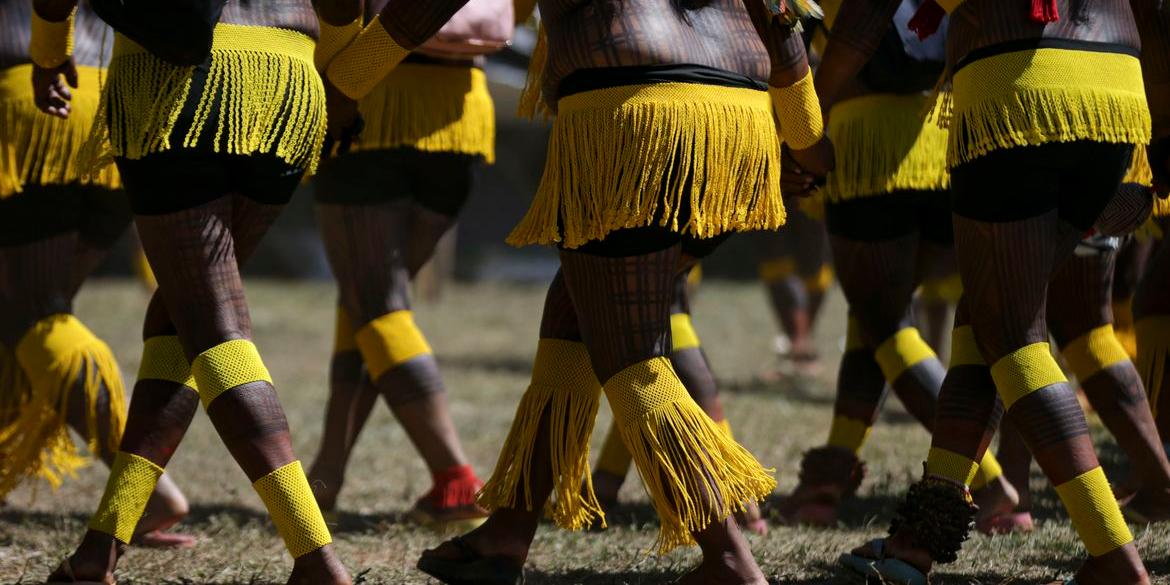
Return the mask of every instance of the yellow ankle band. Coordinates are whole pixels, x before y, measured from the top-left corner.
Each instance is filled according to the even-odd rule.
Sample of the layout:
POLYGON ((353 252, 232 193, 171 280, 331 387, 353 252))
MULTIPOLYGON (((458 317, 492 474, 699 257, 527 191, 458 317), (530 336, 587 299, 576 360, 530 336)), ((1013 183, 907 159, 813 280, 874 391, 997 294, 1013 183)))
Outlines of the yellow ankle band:
POLYGON ((355 338, 372 379, 376 381, 386 372, 403 363, 420 356, 431 354, 432 350, 414 321, 412 311, 402 310, 383 315, 365 325, 357 331, 355 338))
POLYGON ((1135 324, 1135 333, 1137 341, 1137 356, 1136 363, 1139 374, 1147 390, 1150 405, 1155 417, 1158 413, 1160 399, 1167 368, 1170 367, 1170 315, 1156 315, 1139 319, 1135 324))
POLYGON ((329 23, 323 19, 319 18, 320 32, 314 51, 314 63, 317 71, 325 71, 334 58, 361 33, 363 26, 363 17, 360 13, 352 22, 338 26, 329 23))
POLYGON ((1062 349, 1062 353, 1068 365, 1079 381, 1083 382, 1102 370, 1115 364, 1130 360, 1129 356, 1115 335, 1112 325, 1107 324, 1096 328, 1070 342, 1062 349))
POLYGON ((104 493, 96 513, 90 520, 89 528, 112 536, 122 543, 130 543, 136 527, 154 490, 159 478, 164 472, 163 468, 145 458, 135 454, 118 451, 112 464, 104 493))
POLYGON ((605 383, 604 390, 613 410, 616 422, 660 519, 658 547, 662 553, 693 542, 692 535, 744 508, 744 503, 763 498, 775 488, 773 471, 764 469, 751 454, 722 431, 688 394, 666 357, 657 357, 628 366, 605 383))
POLYGON ((349 352, 358 350, 354 329, 347 313, 341 306, 336 307, 335 321, 334 342, 333 351, 335 354, 349 352))
POLYGON ((725 418, 715 422, 716 426, 726 434, 730 438, 733 440, 735 439, 730 422, 725 418))
POLYGON ((1127 526, 1102 468, 1098 467, 1060 485, 1055 488, 1087 550, 1092 557, 1101 556, 1132 542, 1133 538, 1127 526))
POLYGON ((816 144, 824 135, 823 117, 818 97, 814 88, 811 67, 809 71, 799 82, 783 88, 769 87, 769 91, 783 141, 795 150, 803 150, 816 144))
POLYGON ((832 284, 834 279, 834 273, 832 267, 828 265, 823 265, 817 273, 811 276, 803 278, 802 282, 808 292, 819 294, 826 292, 832 284))
POLYGON ((1067 379, 1051 354, 1050 345, 1046 342, 1037 342, 1023 347, 999 359, 991 368, 991 374, 1005 408, 1010 409, 1015 402, 1032 392, 1056 383, 1067 382, 1067 379))
POLYGON ((859 453, 871 432, 873 428, 868 423, 840 415, 833 416, 827 445, 846 449, 855 454, 859 453))
POLYGON ((205 409, 219 396, 230 389, 249 383, 263 381, 272 384, 272 379, 255 346, 251 341, 244 339, 236 339, 219 344, 198 355, 194 360, 191 368, 205 409))
POLYGON ((287 464, 273 471, 256 481, 253 485, 266 507, 278 533, 283 539, 288 550, 294 559, 316 550, 332 542, 331 536, 299 460, 287 464))
POLYGON ((623 444, 616 420, 610 425, 610 429, 604 440, 596 465, 596 470, 620 477, 626 477, 632 460, 630 453, 623 444))
POLYGON ((55 22, 45 20, 37 14, 36 9, 32 10, 31 31, 29 50, 29 56, 33 63, 42 68, 50 69, 60 66, 73 54, 74 42, 74 26, 76 6, 64 21, 55 22))
POLYGON ((979 468, 978 464, 972 459, 945 449, 935 447, 931 447, 929 451, 926 466, 926 474, 941 477, 967 486, 971 485, 979 468))
POLYGON ((913 327, 905 327, 880 344, 875 352, 875 358, 879 365, 887 382, 892 383, 908 369, 927 359, 935 358, 936 354, 922 338, 918 330, 913 327))
POLYGON ((352 99, 359 100, 368 94, 392 70, 410 53, 409 49, 404 48, 390 36, 382 24, 379 15, 373 18, 347 47, 336 55, 328 67, 326 77, 336 88, 352 99))
POLYGON ((785 258, 774 259, 761 262, 758 267, 759 278, 764 282, 770 284, 782 281, 794 274, 796 270, 795 262, 792 258, 784 257, 785 258))
POLYGON ((145 340, 138 376, 138 380, 161 380, 177 383, 198 392, 197 384, 191 370, 191 366, 177 336, 169 335, 152 337, 145 340))
POLYGON ((866 349, 867 347, 862 334, 860 324, 855 317, 849 316, 847 322, 847 328, 845 344, 845 353, 866 349))
POLYGON ((671 314, 672 351, 676 352, 681 350, 699 348, 701 344, 700 340, 693 326, 692 320, 690 315, 686 313, 671 314))
POLYGON ((986 452, 979 466, 976 476, 971 485, 971 489, 976 490, 981 489, 997 479, 1003 475, 1002 467, 989 449, 986 452))
POLYGON ((955 327, 952 332, 951 353, 949 367, 974 365, 985 366, 986 363, 977 344, 973 328, 969 325, 955 327))

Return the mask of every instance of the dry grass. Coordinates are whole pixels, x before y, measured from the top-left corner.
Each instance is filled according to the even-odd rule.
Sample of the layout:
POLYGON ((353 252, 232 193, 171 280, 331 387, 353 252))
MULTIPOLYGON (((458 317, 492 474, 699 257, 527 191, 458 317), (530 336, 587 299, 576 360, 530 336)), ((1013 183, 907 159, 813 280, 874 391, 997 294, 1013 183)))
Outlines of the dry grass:
MULTIPOLYGON (((830 302, 820 334, 827 367, 823 379, 801 384, 762 384, 756 376, 773 365, 769 342, 773 330, 762 292, 755 286, 707 283, 696 302, 695 319, 723 388, 737 436, 767 464, 776 467, 783 491, 792 488, 800 452, 825 439, 830 418, 831 383, 844 321, 840 297, 830 302)), ((440 303, 418 308, 418 319, 439 354, 454 401, 454 415, 478 472, 487 476, 527 382, 543 291, 536 288, 479 285, 455 287, 440 303)), ((258 500, 201 413, 169 469, 191 499, 193 514, 183 527, 201 537, 197 548, 181 551, 132 550, 120 565, 120 583, 282 583, 291 563, 266 519, 258 500)), ((361 583, 427 583, 412 567, 420 551, 441 537, 399 522, 401 514, 430 483, 423 465, 386 409, 380 406, 358 445, 341 501, 342 514, 333 534, 341 554, 361 583)), ((765 572, 789 584, 851 582, 833 567, 837 554, 884 532, 896 498, 920 469, 929 439, 892 400, 865 453, 872 473, 836 530, 773 528, 768 536, 751 540, 765 572)), ((315 453, 325 397, 327 359, 331 341, 333 291, 328 285, 251 282, 249 290, 259 345, 276 380, 293 429, 298 454, 308 463, 315 453)), ((693 549, 658 558, 647 554, 656 533, 652 514, 637 480, 630 480, 623 495, 634 511, 605 534, 573 534, 542 527, 528 564, 528 583, 642 584, 670 581, 697 560, 693 549)), ((34 501, 27 490, 15 494, 0 515, 0 583, 36 583, 77 543, 104 484, 105 470, 95 465, 55 494, 43 490, 34 501)), ((1052 492, 1037 474, 1039 530, 1028 537, 972 538, 958 563, 945 567, 936 583, 1032 583, 1070 576, 1083 552, 1052 492)), ((77 307, 79 315, 114 347, 128 373, 136 371, 144 296, 133 283, 97 281, 84 291, 77 307)), ((1170 531, 1165 526, 1137 531, 1140 545, 1159 583, 1170 583, 1170 531)), ((1117 450, 1103 444, 1106 460, 1116 469, 1117 450)), ((610 417, 604 407, 597 428, 605 429, 610 417)))

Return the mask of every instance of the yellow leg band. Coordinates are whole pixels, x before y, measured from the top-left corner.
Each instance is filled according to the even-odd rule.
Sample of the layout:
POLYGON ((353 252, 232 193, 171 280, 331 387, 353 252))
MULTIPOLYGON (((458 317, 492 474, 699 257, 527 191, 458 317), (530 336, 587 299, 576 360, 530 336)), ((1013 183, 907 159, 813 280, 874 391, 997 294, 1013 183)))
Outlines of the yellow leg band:
POLYGON ((1135 324, 1135 331, 1137 342, 1137 369, 1147 390, 1152 411, 1155 417, 1157 416, 1161 394, 1165 389, 1163 385, 1170 362, 1170 315, 1159 315, 1140 319, 1135 324))
POLYGON ((925 280, 921 287, 920 293, 923 300, 934 302, 946 302, 954 304, 958 302, 962 294, 963 290, 961 280, 958 274, 954 274, 946 277, 925 280))
POLYGON ((791 148, 798 150, 806 149, 816 144, 824 135, 823 118, 819 101, 813 85, 813 78, 811 68, 805 77, 793 85, 781 88, 771 87, 769 89, 782 138, 791 148))
POLYGON ((256 481, 253 486, 265 505, 279 534, 293 558, 298 558, 331 543, 331 536, 299 460, 293 461, 273 471, 256 481))
POLYGON ((147 339, 144 344, 141 362, 138 373, 138 380, 161 380, 177 383, 198 392, 198 387, 191 370, 191 366, 177 336, 156 336, 147 339))
POLYGON ((944 478, 967 486, 971 486, 979 468, 978 464, 973 460, 961 455, 942 448, 932 447, 929 452, 926 467, 927 474, 944 478))
POLYGON ((1114 334, 1112 325, 1107 324, 1092 330, 1067 344, 1062 350, 1062 354, 1073 373, 1082 383, 1100 371, 1113 365, 1129 360, 1129 356, 1114 334))
POLYGON ((793 275, 796 270, 795 261, 791 258, 785 257, 783 258, 773 259, 761 262, 758 267, 759 278, 764 282, 770 284, 782 281, 793 275))
POLYGON ((802 279, 802 281, 807 291, 814 293, 825 293, 831 286, 834 279, 834 273, 832 267, 828 265, 824 265, 816 274, 802 279))
POLYGON ((600 401, 601 386, 594 374, 588 352, 583 343, 553 339, 541 339, 538 346, 530 385, 518 405, 515 417, 493 473, 480 492, 479 504, 489 510, 508 508, 533 510, 534 501, 530 482, 531 461, 543 413, 548 412, 552 474, 555 481, 551 497, 544 510, 557 525, 565 529, 578 530, 589 526, 599 519, 604 528, 604 515, 594 495, 590 477, 589 444, 600 401))
POLYGON ((158 480, 164 472, 163 468, 151 461, 138 455, 119 451, 116 455, 108 478, 106 488, 97 511, 90 521, 89 528, 112 536, 122 543, 130 543, 136 527, 154 490, 158 480))
POLYGON ((368 94, 391 71, 409 54, 410 50, 403 47, 389 35, 382 23, 379 15, 373 18, 347 47, 336 55, 328 67, 326 77, 338 89, 352 99, 359 100, 368 94))
POLYGON ((1102 468, 1098 467, 1060 485, 1055 488, 1069 514, 1073 526, 1077 531, 1091 556, 1101 556, 1132 542, 1133 538, 1127 526, 1102 468))
POLYGON ((659 550, 664 553, 676 547, 693 543, 692 534, 743 509, 746 502, 762 499, 775 488, 773 471, 764 469, 752 455, 723 432, 688 394, 667 358, 657 357, 632 365, 613 376, 604 387, 623 437, 660 518, 659 550))
POLYGON ((845 344, 845 352, 851 352, 866 349, 867 346, 861 333, 860 323, 854 317, 850 316, 847 321, 847 328, 845 344))
POLYGON ((344 308, 338 306, 336 310, 333 353, 342 353, 354 351, 358 351, 355 333, 350 319, 344 308))
POLYGON ((249 383, 262 381, 272 384, 272 379, 255 346, 251 341, 244 339, 236 339, 219 344, 198 355, 194 360, 191 368, 205 409, 219 396, 230 389, 249 383))
POLYGON ((60 66, 73 54, 74 42, 74 26, 76 6, 65 20, 56 22, 45 20, 37 14, 36 9, 32 10, 29 56, 33 63, 43 68, 50 69, 60 66))
POLYGON ((875 352, 875 358, 879 365, 887 382, 892 383, 908 369, 927 359, 935 358, 936 354, 922 338, 918 330, 912 326, 902 329, 880 344, 875 352))
POLYGON ((623 443, 615 420, 605 438, 596 465, 597 470, 603 472, 620 477, 625 477, 629 470, 632 459, 630 454, 623 443))
POLYGON ((1023 347, 999 359, 991 368, 991 374, 1006 409, 1010 409, 1015 402, 1032 392, 1056 383, 1068 382, 1051 353, 1048 342, 1037 342, 1023 347))
POLYGON ((681 350, 699 348, 701 343, 697 333, 694 329, 690 314, 685 313, 677 313, 671 315, 672 350, 676 352, 681 350))
POLYGON ((967 325, 953 328, 950 361, 949 367, 973 365, 985 366, 986 363, 978 347, 972 326, 967 325))
POLYGON ((839 415, 833 417, 827 445, 846 449, 855 454, 859 453, 871 432, 873 428, 866 422, 839 415))
POLYGON ((971 485, 972 490, 981 489, 997 479, 1003 475, 1002 467, 989 449, 985 454, 979 466, 978 472, 971 485))
POLYGON ((385 314, 370 322, 357 331, 355 338, 372 379, 376 381, 386 372, 405 362, 423 355, 430 355, 433 351, 414 321, 412 311, 403 310, 385 314))

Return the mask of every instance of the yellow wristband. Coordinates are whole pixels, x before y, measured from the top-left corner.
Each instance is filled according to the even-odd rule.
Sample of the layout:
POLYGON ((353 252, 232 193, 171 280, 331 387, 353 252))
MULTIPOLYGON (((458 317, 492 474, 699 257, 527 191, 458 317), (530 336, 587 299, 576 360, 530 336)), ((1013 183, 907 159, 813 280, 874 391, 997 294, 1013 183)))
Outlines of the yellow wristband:
POLYGON ((323 19, 319 19, 320 33, 314 52, 314 61, 316 68, 320 71, 324 71, 337 55, 353 42, 362 31, 362 17, 360 13, 354 21, 340 26, 330 24, 323 19))
POLYGON ((326 70, 328 80, 339 90, 352 99, 358 100, 366 95, 409 54, 410 50, 402 47, 390 36, 381 23, 380 15, 374 17, 348 46, 334 57, 326 70))
POLYGON ((34 64, 40 67, 49 69, 57 67, 64 63, 73 54, 74 38, 74 25, 76 10, 76 6, 66 19, 58 22, 48 21, 39 16, 34 8, 32 12, 31 32, 29 50, 30 57, 34 64))
POLYGON ((824 134, 823 118, 819 100, 814 88, 811 68, 805 77, 793 85, 781 88, 771 87, 769 89, 783 141, 795 150, 802 150, 811 147, 821 140, 824 134))

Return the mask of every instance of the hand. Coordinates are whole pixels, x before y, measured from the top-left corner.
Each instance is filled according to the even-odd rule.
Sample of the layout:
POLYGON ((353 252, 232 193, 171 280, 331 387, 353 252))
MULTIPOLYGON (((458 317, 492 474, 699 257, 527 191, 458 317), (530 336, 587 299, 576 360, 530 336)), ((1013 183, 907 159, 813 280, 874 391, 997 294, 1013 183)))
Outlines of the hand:
POLYGON ((331 156, 334 145, 337 145, 337 154, 343 154, 348 151, 353 141, 360 133, 364 124, 359 113, 357 101, 347 96, 339 90, 326 78, 324 82, 325 86, 327 103, 327 133, 323 156, 331 156))
POLYGON ((808 148, 801 150, 793 150, 786 145, 782 145, 781 156, 782 169, 781 180, 782 193, 786 196, 808 197, 824 184, 826 175, 835 167, 835 157, 831 143, 825 135, 820 141, 808 148))
POLYGON ((54 68, 48 69, 33 65, 32 81, 34 101, 37 108, 47 114, 64 119, 68 118, 71 111, 70 103, 72 96, 71 88, 78 88, 78 74, 72 56, 62 64, 54 68))

